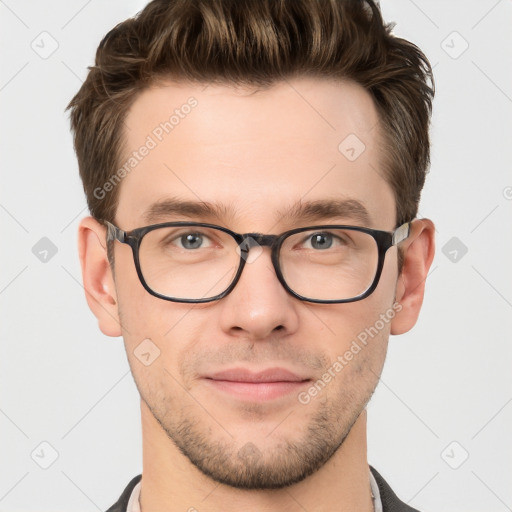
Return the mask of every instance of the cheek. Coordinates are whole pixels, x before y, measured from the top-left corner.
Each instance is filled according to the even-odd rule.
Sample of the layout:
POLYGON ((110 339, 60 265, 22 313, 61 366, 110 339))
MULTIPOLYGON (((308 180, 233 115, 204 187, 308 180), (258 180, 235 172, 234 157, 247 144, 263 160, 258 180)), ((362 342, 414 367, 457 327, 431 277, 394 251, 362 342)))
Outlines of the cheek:
POLYGON ((132 374, 137 387, 141 396, 148 405, 155 407, 159 404, 166 404, 176 396, 182 396, 183 384, 179 369, 179 362, 183 356, 189 350, 190 340, 196 338, 187 321, 190 311, 181 307, 175 308, 176 304, 153 297, 144 291, 126 295, 120 294, 119 299, 120 316, 123 326, 124 345, 132 374))
POLYGON ((381 371, 385 358, 392 320, 397 311, 394 299, 397 275, 396 256, 392 254, 390 250, 377 288, 370 296, 360 301, 340 305, 324 310, 318 309, 316 317, 321 321, 316 323, 321 328, 323 342, 319 346, 323 347, 328 358, 331 362, 340 361, 346 374, 354 375, 368 372, 368 365, 377 375, 381 371))
POLYGON ((169 380, 170 374, 179 379, 179 365, 184 355, 195 348, 201 338, 201 334, 208 329, 208 315, 202 314, 201 305, 171 302, 157 298, 147 292, 140 283, 136 274, 132 276, 126 268, 125 278, 117 287, 119 314, 123 330, 123 337, 128 359, 136 380, 140 378, 154 380, 161 374, 164 380, 169 380))
POLYGON ((131 251, 128 247, 123 248, 116 253, 115 268, 117 301, 125 342, 132 344, 139 342, 146 338, 160 339, 169 331, 178 320, 179 312, 173 310, 174 303, 157 298, 150 294, 143 286, 137 274, 131 251))
POLYGON ((393 301, 398 277, 398 250, 396 246, 389 249, 388 250, 385 257, 383 269, 378 287, 374 293, 381 297, 383 301, 389 300, 393 301))

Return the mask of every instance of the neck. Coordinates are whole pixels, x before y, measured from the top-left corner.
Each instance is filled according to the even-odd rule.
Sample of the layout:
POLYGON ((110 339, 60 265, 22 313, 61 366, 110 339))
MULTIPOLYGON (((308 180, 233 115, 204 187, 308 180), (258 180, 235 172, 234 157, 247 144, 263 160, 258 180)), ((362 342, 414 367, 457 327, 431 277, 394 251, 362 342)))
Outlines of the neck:
POLYGON ((282 489, 264 490, 247 490, 237 489, 214 481, 196 468, 179 450, 162 429, 145 404, 141 401, 143 444, 143 472, 140 501, 142 512, 173 511, 242 512, 248 511, 281 512, 304 510, 310 512, 323 512, 328 511, 347 512, 355 510, 373 512, 369 479, 369 467, 367 462, 366 409, 361 413, 342 445, 324 466, 301 482, 282 489))

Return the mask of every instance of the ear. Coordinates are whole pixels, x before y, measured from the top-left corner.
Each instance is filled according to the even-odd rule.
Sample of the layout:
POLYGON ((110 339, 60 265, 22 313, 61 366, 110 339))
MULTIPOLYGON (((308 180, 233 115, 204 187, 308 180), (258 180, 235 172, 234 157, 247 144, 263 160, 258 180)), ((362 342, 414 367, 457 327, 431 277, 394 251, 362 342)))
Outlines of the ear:
POLYGON ((435 252, 435 225, 428 219, 416 219, 411 224, 410 236, 401 244, 404 257, 404 261, 401 273, 398 277, 395 300, 403 306, 391 321, 391 334, 395 335, 407 332, 415 325, 423 302, 425 283, 435 252))
POLYGON ((114 279, 108 260, 106 244, 106 227, 91 217, 86 217, 80 222, 78 232, 78 245, 83 283, 89 307, 97 319, 100 330, 107 336, 121 336, 122 332, 120 323, 114 279))

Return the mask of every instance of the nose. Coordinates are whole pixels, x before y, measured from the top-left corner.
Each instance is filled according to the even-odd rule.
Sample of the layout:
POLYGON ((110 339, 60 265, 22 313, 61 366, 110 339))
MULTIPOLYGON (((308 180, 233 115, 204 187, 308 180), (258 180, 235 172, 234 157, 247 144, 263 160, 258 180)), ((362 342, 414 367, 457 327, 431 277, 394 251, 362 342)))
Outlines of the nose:
POLYGON ((270 247, 256 245, 250 248, 249 253, 245 255, 246 262, 238 282, 233 290, 217 304, 221 309, 220 321, 222 329, 227 333, 252 340, 262 340, 277 336, 285 336, 296 331, 298 327, 298 309, 300 301, 289 294, 279 281, 272 264, 270 247))

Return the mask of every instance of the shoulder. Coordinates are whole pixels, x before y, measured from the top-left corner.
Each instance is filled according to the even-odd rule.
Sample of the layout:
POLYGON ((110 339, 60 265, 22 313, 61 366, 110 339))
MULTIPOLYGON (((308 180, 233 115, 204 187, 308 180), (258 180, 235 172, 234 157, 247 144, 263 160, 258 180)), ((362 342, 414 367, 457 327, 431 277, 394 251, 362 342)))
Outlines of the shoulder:
POLYGON ((383 512, 419 512, 418 510, 411 507, 400 500, 388 484, 376 469, 374 469, 370 464, 370 468, 374 476, 378 486, 380 494, 383 510, 383 512))
POLYGON ((125 512, 132 492, 134 488, 141 479, 142 475, 138 475, 131 480, 121 495, 118 501, 105 512, 125 512))
MULTIPOLYGON (((377 470, 370 465, 370 468, 378 485, 383 508, 383 512, 419 512, 418 510, 413 508, 401 501, 377 470)), ((106 512, 126 512, 126 508, 132 492, 134 488, 141 479, 141 474, 132 479, 124 490, 117 502, 109 508, 106 512)))

